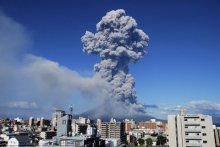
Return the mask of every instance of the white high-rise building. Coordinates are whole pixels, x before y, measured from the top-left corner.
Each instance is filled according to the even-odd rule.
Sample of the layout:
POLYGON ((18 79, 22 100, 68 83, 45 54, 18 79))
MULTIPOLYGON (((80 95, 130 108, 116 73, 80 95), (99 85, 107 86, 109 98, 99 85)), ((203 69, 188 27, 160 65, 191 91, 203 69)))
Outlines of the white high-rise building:
POLYGON ((212 117, 208 115, 198 114, 185 114, 184 110, 182 108, 179 115, 168 115, 168 123, 169 147, 215 147, 215 142, 213 129, 212 124, 212 117))
POLYGON ((52 118, 51 122, 53 127, 56 127, 57 126, 57 122, 59 118, 63 117, 65 115, 65 111, 61 110, 57 110, 52 114, 52 118))
POLYGON ((79 117, 78 122, 78 123, 82 124, 86 124, 86 118, 83 117, 79 117))
POLYGON ((101 119, 97 119, 97 123, 95 124, 97 124, 97 128, 100 129, 101 127, 101 121, 102 123, 101 119))
POLYGON ((34 122, 34 118, 32 117, 29 118, 29 124, 28 122, 29 126, 33 126, 34 122))
POLYGON ((41 117, 40 122, 40 126, 43 127, 44 125, 44 121, 45 123, 44 117, 41 117))

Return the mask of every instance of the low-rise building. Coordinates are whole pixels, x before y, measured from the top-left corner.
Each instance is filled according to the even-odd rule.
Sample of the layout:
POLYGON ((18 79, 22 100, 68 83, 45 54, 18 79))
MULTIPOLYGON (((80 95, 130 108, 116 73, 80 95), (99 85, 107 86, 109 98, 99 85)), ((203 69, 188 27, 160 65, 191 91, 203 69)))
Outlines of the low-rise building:
POLYGON ((105 141, 100 139, 101 138, 96 137, 86 136, 87 135, 83 135, 81 136, 77 136, 67 137, 69 136, 54 137, 55 140, 56 138, 56 142, 55 144, 62 146, 66 146, 79 147, 92 146, 105 147, 105 141))
POLYGON ((105 140, 105 147, 119 147, 121 144, 121 140, 117 138, 108 138, 106 139, 105 140))
POLYGON ((24 135, 26 136, 22 135, 18 135, 14 137, 13 137, 8 140, 8 142, 7 146, 9 147, 13 147, 26 146, 31 146, 31 143, 29 138, 27 137, 29 136, 24 135))
POLYGON ((38 147, 51 147, 49 146, 55 147, 53 146, 58 145, 57 143, 56 145, 56 140, 54 139, 44 139, 40 140, 38 145, 40 146, 38 147))
POLYGON ((40 132, 40 137, 43 139, 52 139, 55 135, 56 137, 56 131, 42 131, 44 132, 40 132))

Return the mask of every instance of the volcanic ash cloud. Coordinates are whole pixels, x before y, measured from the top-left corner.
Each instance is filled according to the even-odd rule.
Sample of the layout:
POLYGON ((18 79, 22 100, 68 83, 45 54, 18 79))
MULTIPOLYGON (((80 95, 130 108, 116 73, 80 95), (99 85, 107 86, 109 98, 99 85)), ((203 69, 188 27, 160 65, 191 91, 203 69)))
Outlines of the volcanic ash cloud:
POLYGON ((144 48, 147 46, 149 38, 142 30, 137 28, 137 24, 134 18, 127 16, 124 10, 120 9, 118 10, 114 10, 107 13, 96 26, 97 33, 86 31, 85 35, 81 38, 83 45, 83 51, 89 54, 96 54, 100 56, 101 62, 94 65, 95 73, 99 75, 110 84, 109 92, 111 95, 111 99, 117 102, 121 102, 126 105, 134 107, 139 111, 144 111, 144 107, 137 103, 137 98, 135 90, 135 84, 134 79, 130 73, 129 75, 129 70, 128 66, 130 62, 134 63, 144 56, 146 52, 144 48))

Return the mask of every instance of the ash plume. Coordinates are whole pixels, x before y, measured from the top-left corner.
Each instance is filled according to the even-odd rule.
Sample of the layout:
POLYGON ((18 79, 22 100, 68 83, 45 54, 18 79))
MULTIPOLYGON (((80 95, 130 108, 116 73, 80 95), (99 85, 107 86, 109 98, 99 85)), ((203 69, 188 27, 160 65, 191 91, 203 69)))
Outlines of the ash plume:
POLYGON ((99 55, 101 59, 100 63, 94 64, 94 70, 96 74, 102 76, 100 77, 110 84, 111 89, 108 89, 110 96, 111 102, 113 101, 120 104, 124 104, 129 110, 144 113, 145 111, 144 106, 138 103, 135 88, 135 83, 134 79, 130 73, 129 75, 129 69, 128 67, 129 63, 134 63, 143 57, 146 52, 145 49, 148 43, 149 38, 142 30, 137 28, 137 24, 134 18, 127 16, 123 9, 109 11, 104 17, 102 17, 101 21, 97 23, 96 28, 96 33, 86 31, 85 35, 81 38, 83 45, 83 51, 89 54, 94 54, 99 55))

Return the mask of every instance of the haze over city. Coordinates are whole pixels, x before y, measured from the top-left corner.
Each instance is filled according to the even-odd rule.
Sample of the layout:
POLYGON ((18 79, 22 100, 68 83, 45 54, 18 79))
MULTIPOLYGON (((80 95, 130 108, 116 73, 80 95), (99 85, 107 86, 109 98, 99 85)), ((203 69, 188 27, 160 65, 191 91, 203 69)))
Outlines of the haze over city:
MULTIPOLYGON (((168 114, 177 114, 180 108, 184 107, 188 113, 199 113, 211 115, 214 121, 220 122, 220 100, 219 96, 220 86, 220 52, 219 47, 220 21, 219 17, 220 11, 220 3, 216 1, 174 1, 146 0, 136 1, 132 0, 124 1, 102 1, 98 0, 90 1, 32 1, 26 0, 20 1, 6 0, 0 0, 0 117, 19 117, 42 116, 50 118, 53 111, 57 109, 62 109, 68 111, 71 105, 74 109, 74 115, 92 111, 95 117, 110 115, 114 117, 120 117, 125 115, 132 117, 136 115, 150 116, 165 120, 168 114), (120 54, 106 50, 101 50, 92 44, 95 39, 100 45, 103 38, 110 40, 109 36, 122 37, 135 32, 136 38, 130 38, 124 42, 120 43, 136 49, 135 53, 120 50, 120 54), (119 29, 123 30, 118 36, 114 34, 107 36, 103 30, 109 27, 107 20, 113 17, 125 22, 125 27, 119 29), (111 72, 110 76, 117 75, 115 79, 109 79, 109 71, 111 72), (112 70, 106 69, 106 65, 111 65, 112 70), (137 45, 127 43, 131 40, 137 45), (106 84, 106 80, 112 84, 106 84), (117 69, 113 66, 117 64, 117 69)), ((108 43, 105 47, 116 48, 113 44, 108 43)))

